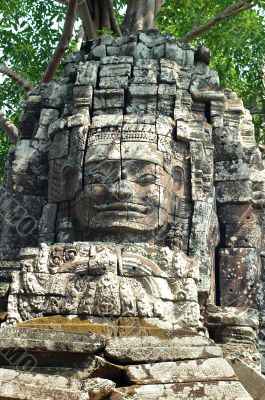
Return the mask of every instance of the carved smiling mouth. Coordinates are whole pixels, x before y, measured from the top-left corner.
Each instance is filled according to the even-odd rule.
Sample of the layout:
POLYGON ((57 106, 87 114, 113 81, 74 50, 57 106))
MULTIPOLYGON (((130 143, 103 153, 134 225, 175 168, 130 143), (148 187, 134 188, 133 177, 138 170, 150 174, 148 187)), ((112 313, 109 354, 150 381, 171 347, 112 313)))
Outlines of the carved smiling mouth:
POLYGON ((144 206, 139 204, 126 203, 118 202, 114 202, 116 203, 112 203, 103 205, 94 205, 94 208, 99 212, 133 212, 143 214, 147 214, 148 210, 149 212, 149 207, 144 206))

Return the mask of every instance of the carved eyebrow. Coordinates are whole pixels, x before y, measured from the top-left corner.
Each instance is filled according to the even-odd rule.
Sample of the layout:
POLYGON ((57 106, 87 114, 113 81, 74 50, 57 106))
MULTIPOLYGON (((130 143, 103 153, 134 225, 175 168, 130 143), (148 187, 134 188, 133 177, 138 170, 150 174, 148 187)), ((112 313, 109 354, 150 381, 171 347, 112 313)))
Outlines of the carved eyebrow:
POLYGON ((120 168, 120 160, 111 160, 105 161, 107 160, 102 160, 102 162, 99 161, 97 162, 86 163, 85 166, 85 171, 88 170, 101 171, 107 169, 112 170, 112 168, 115 169, 120 168))
MULTIPOLYGON (((135 169, 134 172, 135 174, 144 173, 148 167, 154 169, 154 173, 155 171, 155 166, 156 166, 153 162, 141 160, 126 160, 123 164, 122 162, 122 166, 126 168, 130 171, 133 167, 135 169)), ((152 171, 149 172, 152 173, 152 171)))

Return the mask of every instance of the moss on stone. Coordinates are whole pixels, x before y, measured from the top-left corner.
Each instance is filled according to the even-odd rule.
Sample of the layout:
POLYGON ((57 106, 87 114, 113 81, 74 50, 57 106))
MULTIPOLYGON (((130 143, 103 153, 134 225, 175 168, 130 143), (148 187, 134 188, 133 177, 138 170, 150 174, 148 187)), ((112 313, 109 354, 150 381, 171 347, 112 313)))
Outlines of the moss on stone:
POLYGON ((85 320, 78 317, 71 319, 69 317, 57 315, 58 316, 41 317, 19 323, 17 326, 23 328, 31 328, 52 330, 56 330, 66 332, 88 334, 95 334, 103 336, 107 338, 113 337, 144 336, 153 336, 162 339, 168 339, 177 336, 185 336, 194 334, 194 332, 186 330, 173 330, 160 328, 155 326, 140 318, 118 318, 112 321, 108 324, 104 323, 97 323, 93 322, 89 319, 85 320))
POLYGON ((25 328, 33 328, 40 329, 55 330, 74 333, 91 334, 95 333, 96 334, 108 337, 117 336, 118 325, 112 324, 102 324, 94 323, 89 320, 83 320, 77 317, 73 319, 68 318, 63 316, 53 316, 49 317, 45 317, 37 318, 27 321, 18 324, 18 327, 25 328))

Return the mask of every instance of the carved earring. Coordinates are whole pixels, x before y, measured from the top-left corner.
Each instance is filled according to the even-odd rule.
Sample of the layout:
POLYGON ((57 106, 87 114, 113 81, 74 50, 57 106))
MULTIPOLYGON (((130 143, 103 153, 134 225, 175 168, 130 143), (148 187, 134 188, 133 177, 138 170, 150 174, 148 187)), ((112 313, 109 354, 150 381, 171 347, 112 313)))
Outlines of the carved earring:
POLYGON ((183 245, 183 224, 179 223, 171 224, 171 225, 170 229, 165 240, 165 244, 172 250, 181 250, 183 245))

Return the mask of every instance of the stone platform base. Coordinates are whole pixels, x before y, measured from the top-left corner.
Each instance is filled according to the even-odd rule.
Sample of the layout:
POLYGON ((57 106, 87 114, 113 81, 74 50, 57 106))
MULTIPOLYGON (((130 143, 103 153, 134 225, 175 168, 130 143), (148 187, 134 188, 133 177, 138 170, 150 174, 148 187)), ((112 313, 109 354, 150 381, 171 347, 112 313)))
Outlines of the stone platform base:
POLYGON ((84 333, 84 325, 82 325, 82 333, 75 332, 59 330, 59 325, 46 325, 46 330, 28 327, 29 323, 34 327, 34 320, 19 327, 6 327, 0 331, 0 399, 19 400, 160 400, 192 399, 209 400, 251 400, 252 398, 241 385, 232 367, 223 357, 221 348, 208 338, 198 335, 195 331, 180 332, 169 335, 161 330, 159 336, 115 336, 111 330, 106 334, 84 333))

